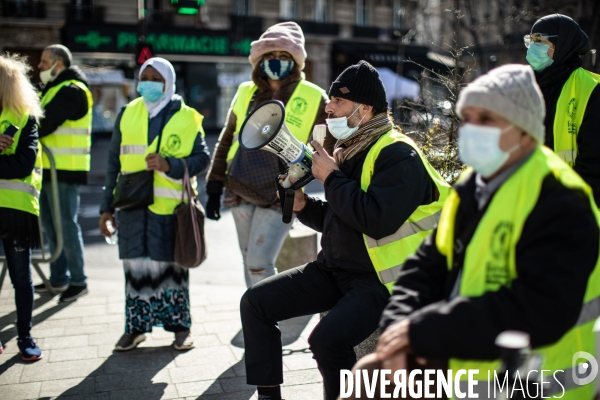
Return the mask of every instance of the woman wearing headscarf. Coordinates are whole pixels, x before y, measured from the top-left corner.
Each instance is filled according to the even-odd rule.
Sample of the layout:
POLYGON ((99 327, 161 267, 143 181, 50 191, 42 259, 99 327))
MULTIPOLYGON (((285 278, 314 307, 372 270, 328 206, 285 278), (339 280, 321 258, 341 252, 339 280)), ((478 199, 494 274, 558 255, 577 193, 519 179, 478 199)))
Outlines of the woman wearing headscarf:
POLYGON ((547 111, 545 121, 546 128, 545 145, 554 150, 558 155, 578 172, 592 188, 596 202, 600 202, 600 89, 600 76, 592 73, 582 68, 582 56, 586 55, 590 49, 590 42, 588 37, 574 20, 567 16, 559 14, 552 14, 544 17, 535 22, 531 30, 531 34, 524 37, 527 48, 527 60, 534 70, 537 82, 542 91, 547 111))
MULTIPOLYGON (((224 206, 231 210, 235 221, 240 249, 242 253, 247 288, 276 273, 275 262, 291 224, 283 224, 280 203, 276 195, 277 189, 276 178, 285 167, 276 155, 263 151, 249 152, 239 147, 238 134, 247 115, 265 101, 278 100, 286 105, 286 124, 294 136, 303 143, 308 143, 314 124, 325 124, 327 95, 321 88, 305 80, 303 71, 307 55, 304 46, 304 36, 300 26, 293 22, 284 22, 275 25, 266 30, 257 41, 252 42, 249 60, 253 67, 252 80, 241 84, 238 88, 227 117, 227 121, 219 137, 207 177, 207 191, 209 198, 206 208, 207 218, 218 220, 220 216, 221 196, 225 186, 224 206)), ((324 146, 330 153, 336 140, 328 135, 324 146)))
POLYGON ((193 347, 193 338, 190 332, 191 320, 188 284, 188 271, 174 262, 175 221, 174 208, 180 202, 184 172, 183 159, 187 165, 190 177, 197 175, 208 166, 210 158, 206 146, 202 124, 203 117, 195 110, 185 105, 182 98, 175 94, 175 71, 167 60, 156 57, 145 62, 141 67, 137 89, 141 96, 130 103, 122 110, 116 121, 111 141, 99 226, 104 237, 110 237, 112 232, 107 226, 108 221, 119 230, 119 256, 123 261, 126 283, 126 317, 125 332, 116 345, 115 350, 126 351, 134 348, 145 339, 145 334, 152 331, 153 326, 160 326, 175 334, 174 348, 178 350, 185 350, 193 347), (118 211, 115 219, 113 206, 113 191, 120 173, 135 172, 143 170, 154 171, 154 203, 146 207, 118 211))
MULTIPOLYGON (((42 183, 41 168, 41 150, 38 143, 38 121, 43 115, 38 95, 29 80, 27 74, 31 69, 23 59, 14 55, 0 55, 0 243, 4 250, 10 278, 14 287, 17 318, 18 348, 24 361, 35 361, 42 358, 42 352, 31 335, 34 294, 30 267, 31 259, 31 248, 40 248, 39 213, 39 195, 42 183)), ((4 351, 0 342, 0 354, 4 351)))

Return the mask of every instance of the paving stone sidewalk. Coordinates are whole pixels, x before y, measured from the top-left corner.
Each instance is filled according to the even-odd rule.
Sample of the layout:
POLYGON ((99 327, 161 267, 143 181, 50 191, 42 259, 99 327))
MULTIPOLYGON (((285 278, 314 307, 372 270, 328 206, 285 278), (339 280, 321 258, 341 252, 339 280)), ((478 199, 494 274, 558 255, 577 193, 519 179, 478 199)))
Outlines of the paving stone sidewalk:
MULTIPOLYGON (((191 296, 193 327, 196 347, 188 352, 177 352, 172 348, 173 334, 157 328, 138 349, 124 353, 114 353, 113 348, 124 329, 124 279, 115 247, 101 243, 86 246, 86 261, 90 294, 70 304, 61 304, 53 297, 36 295, 33 334, 44 353, 44 359, 34 363, 21 362, 16 344, 14 293, 7 277, 0 293, 0 337, 6 348, 0 359, 0 399, 5 400, 36 399, 126 399, 130 400, 187 399, 221 399, 242 400, 257 399, 254 388, 245 384, 244 352, 238 301, 245 290, 238 248, 228 247, 226 238, 231 238, 233 220, 227 212, 218 225, 210 220, 206 229, 213 228, 213 235, 208 237, 208 248, 212 253, 206 263, 191 272, 191 296)), ((314 316, 287 321, 282 324, 284 355, 285 385, 282 390, 285 399, 322 399, 322 380, 308 349, 307 338, 318 319, 314 316)))

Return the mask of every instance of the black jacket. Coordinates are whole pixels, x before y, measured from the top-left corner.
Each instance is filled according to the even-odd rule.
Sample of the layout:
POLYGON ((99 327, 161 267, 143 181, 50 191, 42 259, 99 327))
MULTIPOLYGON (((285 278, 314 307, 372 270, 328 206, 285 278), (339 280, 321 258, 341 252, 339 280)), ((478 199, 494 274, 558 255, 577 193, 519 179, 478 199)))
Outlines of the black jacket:
MULTIPOLYGON (((34 118, 30 117, 26 124, 22 129, 16 149, 14 154, 0 156, 0 179, 4 180, 19 179, 23 179, 31 175, 35 165, 38 149, 38 126, 34 118)), ((38 248, 40 244, 40 238, 38 217, 29 213, 11 208, 4 207, 0 203, 0 238, 4 239, 8 239, 15 242, 17 247, 26 248, 38 248)))
MULTIPOLYGON (((88 111, 89 106, 86 94, 78 87, 74 85, 69 85, 62 88, 55 96, 45 107, 45 116, 40 121, 40 125, 39 132, 41 138, 52 133, 67 120, 77 120, 83 118, 88 111)), ((87 81, 81 70, 77 66, 72 66, 59 74, 54 81, 48 83, 42 90, 42 96, 46 94, 50 88, 54 87, 63 82, 69 80, 76 80, 81 82, 88 86, 87 81)), ((81 184, 87 184, 87 172, 83 171, 72 171, 58 170, 57 175, 58 180, 63 182, 81 184)), ((50 171, 44 168, 44 180, 50 180, 50 171)))
MULTIPOLYGON (((589 38, 572 19, 560 14, 552 14, 538 20, 532 28, 532 32, 542 32, 553 36, 549 39, 555 46, 554 59, 553 63, 543 71, 534 73, 543 94, 546 108, 546 116, 545 120, 546 134, 545 145, 554 150, 554 124, 558 101, 564 85, 574 71, 583 65, 581 57, 588 53, 590 46, 589 38)), ((578 152, 575 169, 592 188, 596 202, 600 202, 600 111, 600 88, 598 85, 592 93, 586 108, 577 138, 578 152)))
MULTIPOLYGON (((525 223, 516 251, 517 277, 510 286, 473 298, 459 296, 449 299, 462 263, 448 271, 445 257, 439 253, 435 244, 435 232, 424 241, 417 253, 408 260, 394 287, 393 294, 381 318, 381 326, 385 328, 395 322, 410 318, 409 339, 414 355, 435 358, 496 359, 499 355, 493 343, 497 335, 506 330, 517 330, 529 333, 534 348, 554 343, 570 329, 577 321, 589 277, 595 266, 599 249, 599 231, 587 197, 581 193, 566 188, 551 175, 544 180, 538 201, 525 223)), ((461 200, 456 219, 455 237, 460 237, 468 223, 478 216, 473 177, 455 188, 461 200)))
POLYGON ((359 186, 363 164, 370 147, 345 162, 339 171, 331 172, 324 184, 326 201, 310 198, 306 206, 298 215, 300 221, 315 230, 323 233, 321 242, 322 248, 317 259, 322 265, 331 270, 343 270, 362 273, 375 273, 373 266, 366 249, 363 233, 373 238, 378 239, 388 236, 397 231, 419 205, 432 203, 433 197, 433 182, 427 173, 417 153, 409 145, 402 143, 394 143, 384 148, 376 160, 375 169, 368 191, 364 193, 359 186))

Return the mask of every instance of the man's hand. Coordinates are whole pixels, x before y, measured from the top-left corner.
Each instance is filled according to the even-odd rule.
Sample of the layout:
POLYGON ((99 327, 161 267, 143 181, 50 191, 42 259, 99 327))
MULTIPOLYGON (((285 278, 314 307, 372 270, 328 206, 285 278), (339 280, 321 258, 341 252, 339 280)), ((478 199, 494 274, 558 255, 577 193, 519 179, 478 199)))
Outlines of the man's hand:
POLYGON ((14 143, 14 139, 10 136, 5 134, 0 134, 0 152, 1 152, 7 149, 14 143))
POLYGON ((402 350, 393 354, 387 359, 382 361, 382 369, 388 369, 392 371, 392 375, 396 370, 405 370, 407 367, 407 350, 402 350))
POLYGON ((147 164, 147 171, 159 171, 167 173, 170 171, 170 166, 167 160, 157 153, 151 153, 147 155, 145 160, 147 164))
POLYGON ((335 170, 339 170, 339 168, 334 160, 317 141, 312 141, 311 143, 315 149, 312 155, 313 159, 312 172, 316 179, 322 183, 326 180, 330 173, 335 170))
POLYGON ((112 235, 110 231, 107 226, 107 221, 110 221, 115 230, 117 226, 114 217, 113 213, 109 211, 105 212, 103 212, 99 221, 99 228, 101 232, 104 237, 111 237, 112 235))
POLYGON ((406 352, 410 346, 408 334, 410 321, 407 318, 401 321, 389 326, 380 337, 376 350, 377 357, 384 362, 394 356, 399 352, 406 352))

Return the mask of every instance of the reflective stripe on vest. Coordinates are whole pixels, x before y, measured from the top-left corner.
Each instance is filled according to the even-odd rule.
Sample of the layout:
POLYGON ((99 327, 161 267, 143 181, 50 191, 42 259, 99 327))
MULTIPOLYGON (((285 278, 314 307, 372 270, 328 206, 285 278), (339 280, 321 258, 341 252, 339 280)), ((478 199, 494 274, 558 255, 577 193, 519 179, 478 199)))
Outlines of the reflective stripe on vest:
MULTIPOLYGON (((151 153, 155 153, 158 140, 154 140, 152 144, 148 145, 148 133, 149 115, 141 97, 130 102, 122 114, 120 126, 122 136, 119 156, 122 174, 146 170, 146 156, 151 153)), ((176 112, 166 124, 162 131, 161 136, 160 154, 164 157, 184 158, 190 155, 199 132, 204 137, 204 132, 202 128, 202 115, 182 102, 180 110, 176 112)), ((183 191, 182 180, 169 177, 163 172, 155 171, 154 176, 154 203, 147 208, 154 213, 161 215, 170 215, 181 201, 183 191)), ((192 186, 196 186, 195 179, 192 186)))
MULTIPOLYGON (((567 188, 585 193, 588 198, 598 226, 600 226, 600 213, 595 205, 590 187, 565 163, 548 148, 538 147, 530 157, 496 192, 466 249, 460 284, 459 296, 477 297, 509 286, 517 277, 516 250, 524 225, 538 201, 544 179, 551 173, 567 188)), ((564 370, 560 378, 565 388, 564 400, 591 400, 593 396, 593 384, 579 386, 572 381, 573 356, 582 350, 595 356, 596 337, 593 331, 594 322, 600 315, 600 258, 589 278, 577 324, 552 345, 533 349, 533 354, 539 357, 541 365, 538 369, 554 371, 564 370)), ((453 269, 454 224, 460 201, 459 197, 454 190, 444 206, 435 239, 438 251, 447 258, 447 269, 453 269)), ((474 360, 450 359, 449 370, 477 369, 481 372, 474 377, 480 381, 486 381, 488 372, 497 371, 500 367, 500 361, 485 362, 474 360)), ((556 390, 559 398, 563 389, 556 383, 550 390, 556 390)), ((469 169, 462 177, 466 177, 473 172, 469 169)))
MULTIPOLYGON (((0 203, 1 207, 14 209, 18 210, 39 216, 39 196, 42 185, 42 176, 41 172, 42 158, 41 146, 38 142, 38 151, 36 157, 35 165, 30 175, 22 179, 0 179, 0 203)), ((20 118, 5 108, 0 115, 0 133, 4 132, 8 126, 13 125, 19 128, 13 137, 14 143, 8 148, 0 153, 0 157, 9 157, 15 154, 21 135, 22 130, 26 125, 29 119, 29 115, 25 115, 20 118)))
MULTIPOLYGON (((285 107, 286 113, 285 122, 290 131, 297 139, 303 143, 307 143, 311 133, 325 92, 319 87, 305 80, 300 80, 285 107)), ((236 129, 233 135, 233 141, 226 158, 228 163, 234 158, 239 147, 238 136, 240 130, 246 118, 253 95, 258 88, 252 81, 241 83, 232 102, 231 109, 236 117, 236 129)))
POLYGON ((577 137, 587 106, 591 94, 600 81, 600 75, 592 73, 582 68, 577 68, 571 75, 563 87, 557 103, 553 128, 554 150, 566 163, 573 167, 575 165, 578 152, 577 137))
MULTIPOLYGON (((40 104, 45 108, 62 88, 71 85, 75 85, 85 93, 88 104, 88 111, 85 116, 78 120, 67 120, 51 134, 41 138, 41 142, 51 150, 54 156, 57 169, 69 171, 89 171, 91 163, 90 155, 93 99, 90 91, 84 83, 76 80, 67 80, 49 89, 43 97, 40 104)), ((43 154, 43 167, 48 170, 50 166, 48 158, 43 154)))
POLYGON ((440 196, 438 200, 426 205, 419 206, 394 234, 377 240, 366 235, 363 235, 370 258, 381 282, 391 291, 406 258, 414 253, 425 237, 431 233, 440 217, 440 212, 447 196, 450 191, 450 186, 429 163, 413 141, 402 133, 391 130, 380 138, 371 148, 364 161, 361 176, 361 189, 367 193, 374 172, 377 158, 384 147, 397 142, 401 142, 409 145, 417 152, 429 176, 436 186, 440 196))

